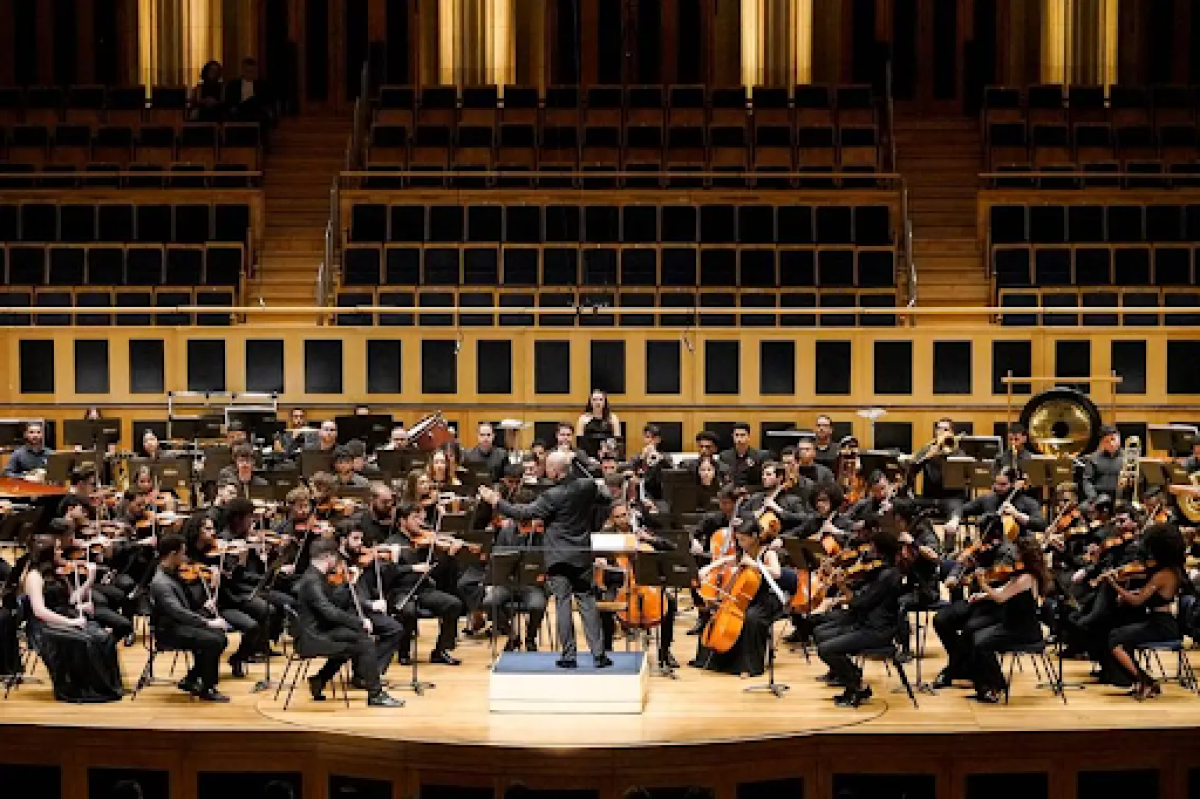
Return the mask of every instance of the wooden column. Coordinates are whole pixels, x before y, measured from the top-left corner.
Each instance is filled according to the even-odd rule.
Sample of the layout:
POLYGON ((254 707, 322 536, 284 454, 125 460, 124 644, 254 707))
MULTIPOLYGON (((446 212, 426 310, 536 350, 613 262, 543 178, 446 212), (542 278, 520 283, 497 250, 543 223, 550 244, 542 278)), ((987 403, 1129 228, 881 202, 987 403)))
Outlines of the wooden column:
POLYGON ((386 0, 368 0, 368 22, 369 26, 368 41, 373 42, 385 42, 387 38, 387 5, 386 0))
POLYGON ((13 85, 15 81, 15 56, 12 45, 13 44, 12 33, 14 23, 13 4, 14 0, 0 0, 0 85, 13 85))
MULTIPOLYGON (((678 53, 680 48, 678 25, 679 14, 678 9, 678 0, 663 0, 661 8, 661 18, 660 82, 664 84, 678 83, 678 53)), ((687 43, 687 46, 698 46, 698 42, 687 43)))
POLYGON ((76 0, 77 36, 78 59, 77 64, 77 82, 81 84, 90 84, 96 82, 95 65, 96 61, 95 48, 95 0, 76 0))
POLYGON ((38 82, 43 85, 54 85, 54 39, 53 4, 44 0, 37 0, 36 5, 36 34, 38 41, 38 82))
MULTIPOLYGON (((599 4, 600 0, 580 0, 579 6, 581 15, 580 28, 580 48, 581 58, 580 83, 584 88, 598 83, 598 44, 599 4)), ((603 0, 605 2, 615 2, 618 0, 603 0)))

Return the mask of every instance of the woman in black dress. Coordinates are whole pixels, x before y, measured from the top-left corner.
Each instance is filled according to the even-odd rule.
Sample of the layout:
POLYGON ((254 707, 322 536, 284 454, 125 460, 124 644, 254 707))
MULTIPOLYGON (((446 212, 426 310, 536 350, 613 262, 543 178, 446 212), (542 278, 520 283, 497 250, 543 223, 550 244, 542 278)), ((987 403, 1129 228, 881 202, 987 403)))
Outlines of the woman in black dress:
POLYGON ((704 669, 753 677, 764 673, 772 622, 782 614, 783 606, 776 587, 783 572, 776 551, 770 547, 771 536, 763 534, 755 521, 742 519, 735 535, 736 548, 734 553, 716 560, 700 569, 699 574, 701 581, 713 570, 725 565, 739 565, 746 568, 759 568, 763 573, 761 585, 745 612, 744 623, 739 638, 729 652, 719 653, 703 645, 704 636, 702 632, 696 657, 688 665, 704 669))
POLYGON ((202 68, 199 81, 192 91, 191 103, 193 108, 192 117, 195 121, 214 122, 220 122, 223 116, 223 102, 224 86, 222 78, 222 65, 216 61, 210 61, 202 68))
POLYGON ((1150 579, 1143 587, 1131 591, 1112 570, 1104 576, 1113 586, 1121 604, 1133 616, 1133 620, 1112 629, 1108 636, 1109 654, 1115 666, 1135 681, 1130 694, 1141 701, 1161 694, 1159 684, 1140 666, 1130 652, 1138 644, 1180 640, 1180 631, 1171 607, 1182 586, 1186 550, 1185 543, 1177 527, 1169 523, 1151 525, 1144 534, 1142 548, 1148 558, 1141 563, 1150 579))
POLYGON ((22 587, 32 615, 28 621, 30 641, 46 664, 51 676, 56 700, 77 703, 93 703, 119 701, 124 694, 113 635, 87 616, 95 610, 88 595, 96 572, 90 564, 72 564, 86 570, 85 575, 67 577, 59 572, 68 567, 54 538, 47 535, 39 535, 34 540, 22 587))
POLYGON ((600 442, 610 439, 620 439, 622 435, 622 426, 618 417, 611 410, 606 392, 594 388, 590 395, 587 407, 577 420, 575 434, 580 447, 592 457, 597 457, 600 442))

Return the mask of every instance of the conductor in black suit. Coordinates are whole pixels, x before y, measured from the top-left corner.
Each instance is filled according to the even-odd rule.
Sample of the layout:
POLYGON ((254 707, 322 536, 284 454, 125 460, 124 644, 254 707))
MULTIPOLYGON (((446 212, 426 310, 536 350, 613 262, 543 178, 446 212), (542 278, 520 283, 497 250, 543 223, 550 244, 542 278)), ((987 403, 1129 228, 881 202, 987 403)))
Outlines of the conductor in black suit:
POLYGON ((333 572, 340 558, 337 541, 321 539, 312 543, 309 568, 296 585, 298 618, 295 632, 295 646, 297 653, 305 657, 328 656, 328 661, 315 676, 309 678, 309 685, 314 701, 324 701, 323 688, 348 659, 354 663, 354 673, 360 677, 368 692, 368 707, 398 707, 403 704, 389 695, 382 688, 379 666, 371 637, 372 627, 369 619, 335 605, 331 598, 336 588, 330 584, 328 575, 333 572))
POLYGON ((514 505, 502 499, 494 489, 481 487, 478 494, 502 515, 521 521, 540 519, 545 523, 545 554, 549 585, 556 602, 557 630, 563 649, 557 664, 560 668, 576 668, 576 646, 571 607, 572 594, 579 609, 588 643, 597 669, 613 665, 604 650, 601 622, 592 588, 591 524, 594 506, 600 496, 594 479, 571 477, 572 457, 568 452, 554 451, 547 456, 546 477, 555 484, 530 504, 514 505))

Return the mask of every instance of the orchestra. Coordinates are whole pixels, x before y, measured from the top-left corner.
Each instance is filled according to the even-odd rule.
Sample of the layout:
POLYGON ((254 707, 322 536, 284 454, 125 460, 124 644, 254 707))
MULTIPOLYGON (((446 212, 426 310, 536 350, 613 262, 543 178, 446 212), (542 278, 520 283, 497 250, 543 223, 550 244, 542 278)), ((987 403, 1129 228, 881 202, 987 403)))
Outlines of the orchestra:
MULTIPOLYGON (((116 447, 106 456, 123 468, 72 468, 65 488, 46 486, 54 502, 47 525, 21 540, 16 562, 0 561, 4 585, 0 648, 6 668, 19 670, 20 628, 48 665, 58 699, 74 702, 113 701, 124 696, 115 647, 137 641, 137 617, 148 614, 160 646, 190 651, 192 665, 178 687, 205 702, 229 701, 217 688, 223 678, 244 678, 286 639, 307 657, 329 658, 307 687, 315 702, 346 661, 371 707, 400 707, 385 691, 390 664, 460 666, 455 650, 463 633, 493 639, 495 655, 558 648, 557 667, 580 669, 573 613, 578 610, 594 668, 609 668, 617 634, 643 642, 663 670, 678 667, 672 648, 677 618, 698 641, 693 667, 750 677, 765 672, 777 640, 812 649, 829 668, 822 681, 842 689, 834 703, 852 709, 873 698, 857 655, 894 646, 900 662, 922 655, 911 643, 910 614, 928 610, 947 659, 931 688, 971 685, 979 702, 996 703, 1008 689, 998 658, 1008 647, 1039 643, 1047 626, 1064 656, 1092 659, 1099 682, 1127 687, 1138 700, 1153 699, 1162 689, 1132 653, 1139 643, 1175 640, 1194 631, 1175 607, 1195 588, 1194 525, 1188 491, 1147 482, 1140 445, 1108 425, 1095 429, 1091 450, 1063 456, 1032 426, 1014 423, 984 451, 947 417, 915 452, 861 451, 854 436, 835 441, 829 415, 774 452, 754 446, 749 423, 732 424, 728 440, 702 430, 692 452, 665 452, 660 426, 644 424, 640 442, 626 445, 606 394, 596 391, 576 424, 558 424, 553 448, 519 445, 520 421, 481 422, 465 452, 440 416, 390 428, 387 440, 342 439, 333 418, 312 429, 302 408, 289 410, 283 432, 261 438, 234 421, 224 431, 225 467, 211 471, 190 463, 193 485, 162 482, 160 469, 203 452, 144 430, 136 466, 116 447), (667 557, 682 558, 695 573, 691 584, 641 584, 639 561, 667 557), (1039 457, 1065 457, 1071 481, 1030 483, 1039 457), (950 463, 977 458, 986 471, 978 485, 955 482, 950 463), (516 579, 512 564, 537 555, 538 580, 516 579), (329 455, 328 467, 305 476, 298 466, 313 451, 329 455), (438 626, 432 645, 418 652, 423 618, 438 626), (595 550, 594 535, 629 543, 620 552, 595 550), (96 481, 105 473, 126 474, 127 491, 96 481)), ((30 422, 5 471, 25 486, 43 483, 49 451, 42 423, 30 422)), ((1166 464, 1189 475, 1200 472, 1194 441, 1166 464)))

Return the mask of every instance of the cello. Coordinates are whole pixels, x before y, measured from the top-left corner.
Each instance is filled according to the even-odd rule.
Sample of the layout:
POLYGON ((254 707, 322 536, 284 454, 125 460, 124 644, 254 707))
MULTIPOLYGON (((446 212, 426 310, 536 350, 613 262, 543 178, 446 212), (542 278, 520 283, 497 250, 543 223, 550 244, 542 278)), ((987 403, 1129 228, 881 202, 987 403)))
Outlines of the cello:
POLYGON ((766 549, 764 542, 774 536, 765 535, 756 537, 757 552, 753 556, 754 562, 751 566, 741 561, 728 567, 732 572, 726 587, 722 588, 720 602, 701 634, 701 645, 719 654, 727 653, 735 646, 741 635, 745 622, 746 612, 762 585, 764 568, 762 557, 766 549))
MULTIPOLYGON (((709 546, 711 558, 714 562, 730 555, 735 551, 736 545, 733 528, 737 522, 740 508, 744 493, 738 499, 730 516, 729 525, 714 532, 710 539, 709 546)), ((720 599, 733 577, 734 566, 722 566, 712 569, 700 583, 698 591, 705 603, 715 603, 720 599)))
MULTIPOLYGON (((623 572, 623 581, 617 592, 616 601, 625 606, 617 612, 617 618, 624 628, 646 629, 660 624, 664 613, 662 591, 652 587, 638 584, 635 577, 634 565, 628 555, 621 554, 617 556, 617 565, 623 572)), ((642 531, 639 518, 633 515, 635 534, 642 531)), ((639 542, 638 551, 650 551, 649 546, 639 542)))

